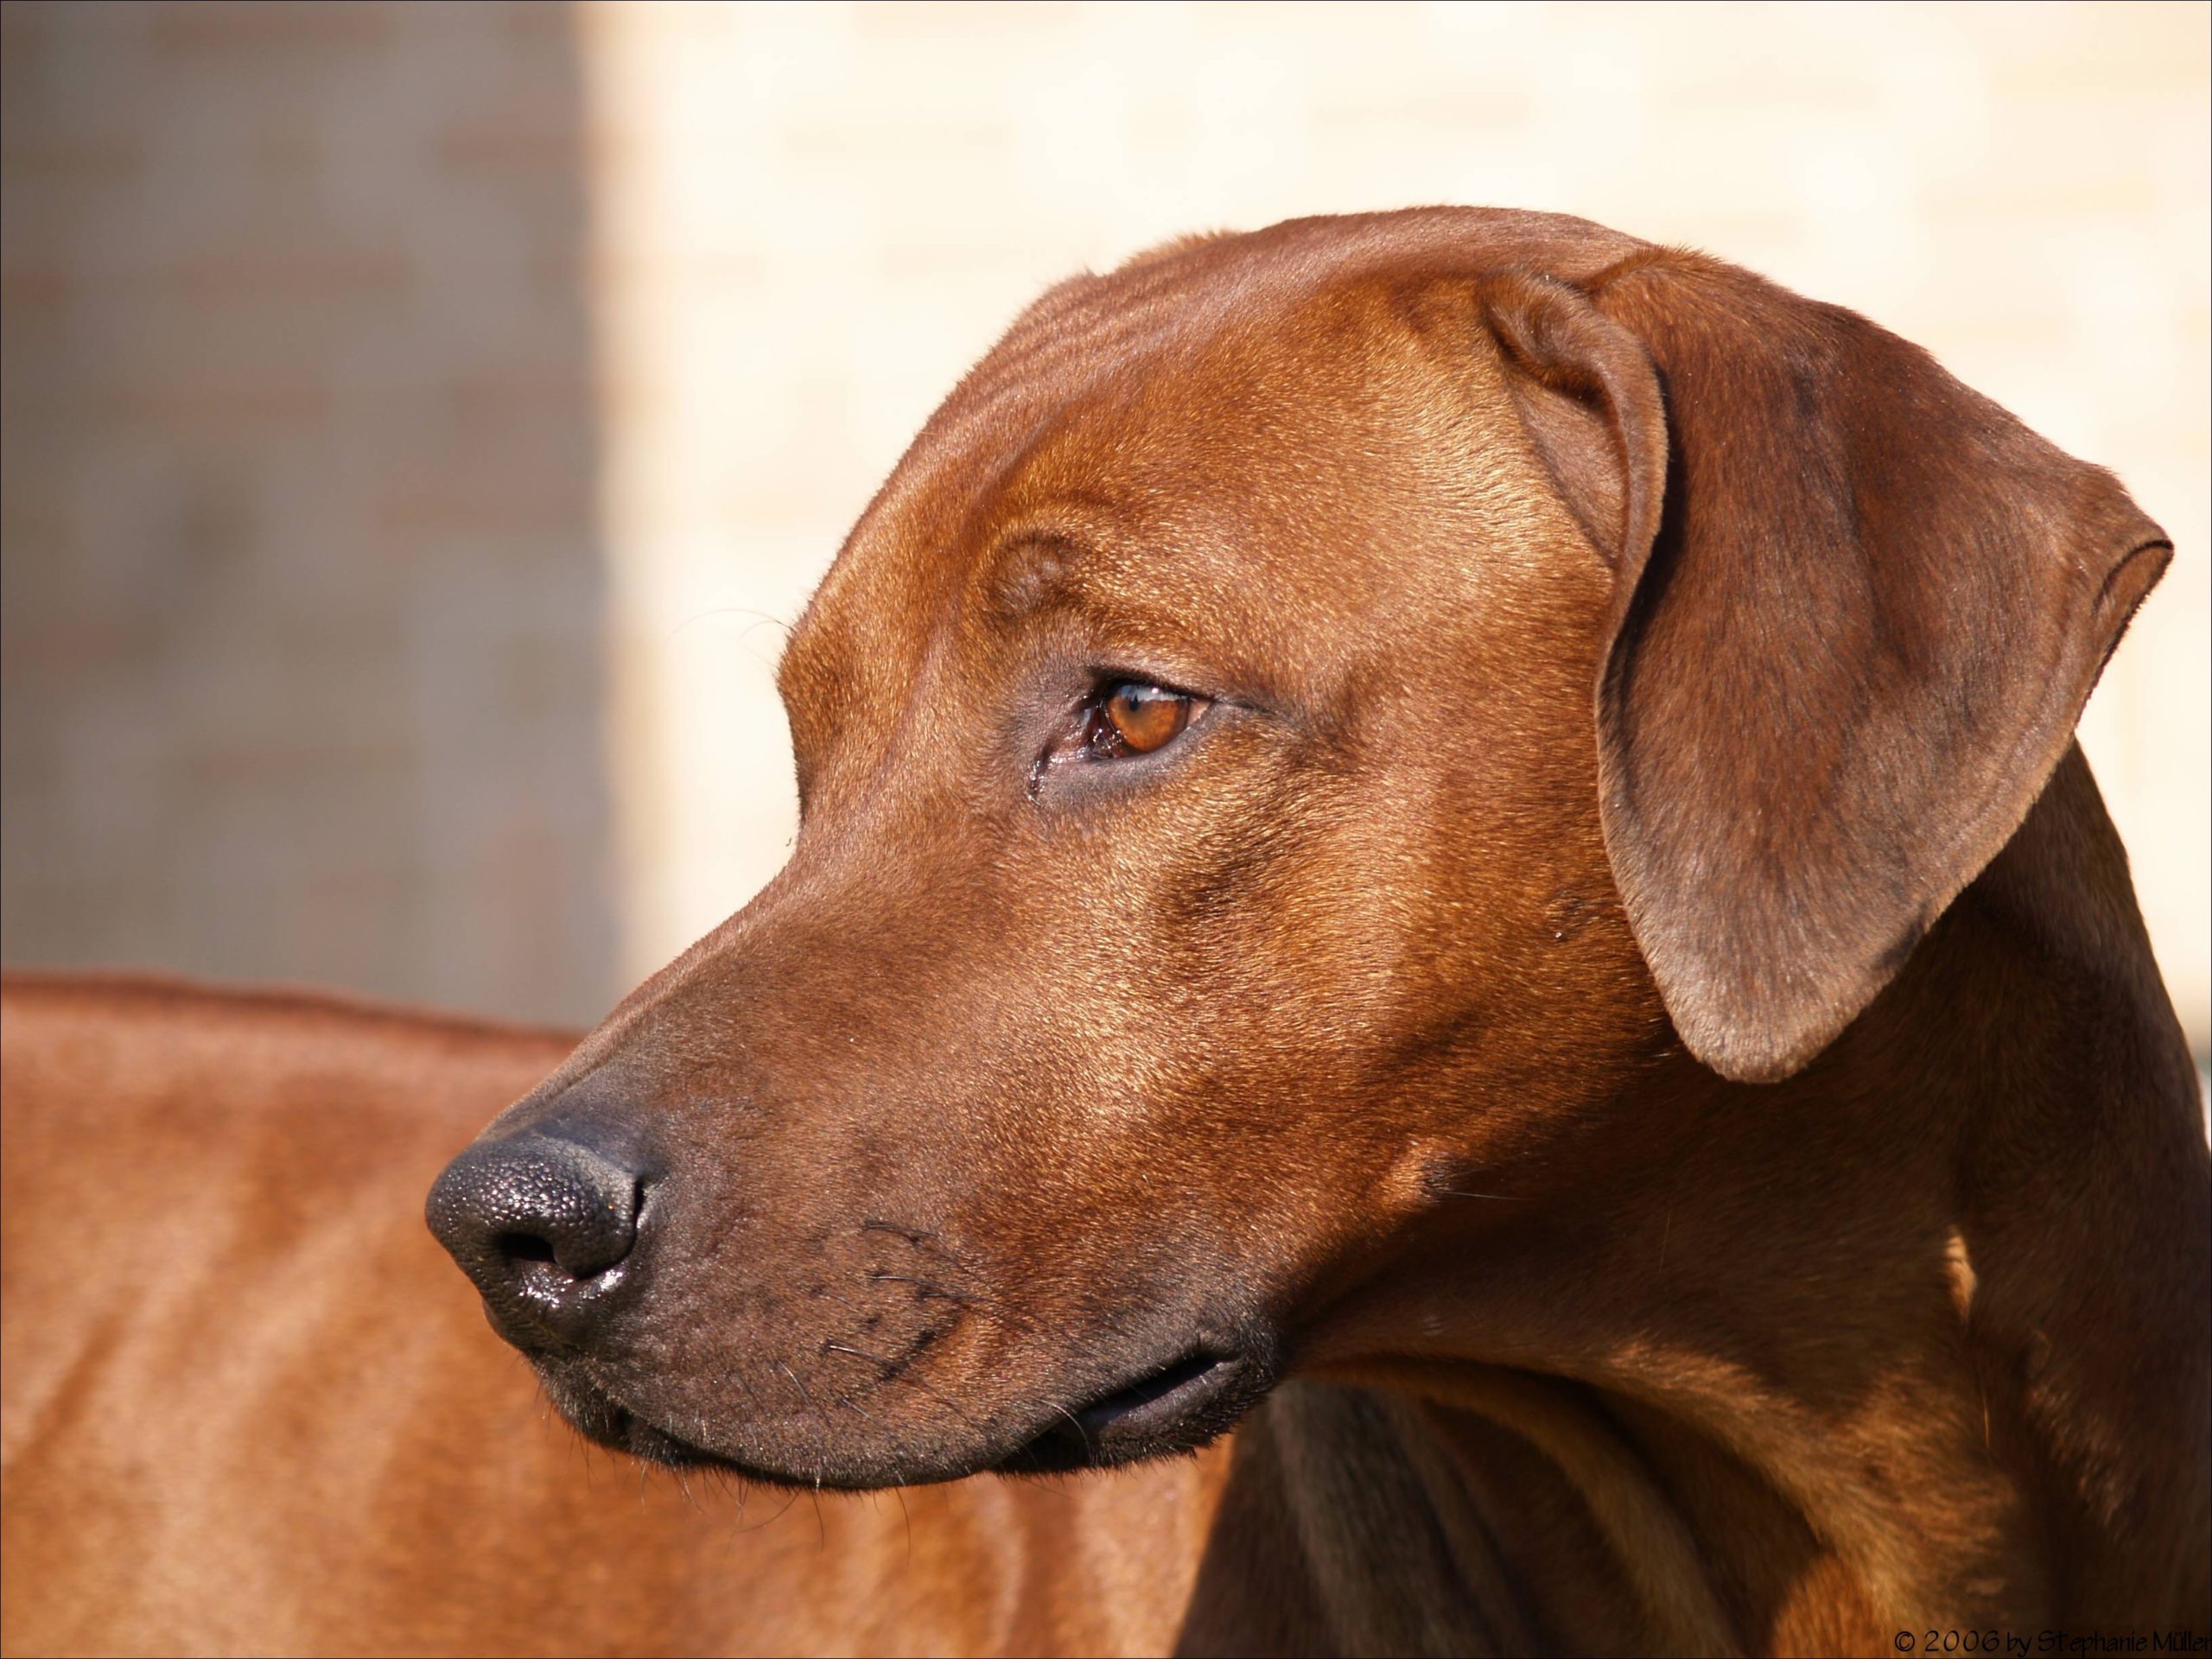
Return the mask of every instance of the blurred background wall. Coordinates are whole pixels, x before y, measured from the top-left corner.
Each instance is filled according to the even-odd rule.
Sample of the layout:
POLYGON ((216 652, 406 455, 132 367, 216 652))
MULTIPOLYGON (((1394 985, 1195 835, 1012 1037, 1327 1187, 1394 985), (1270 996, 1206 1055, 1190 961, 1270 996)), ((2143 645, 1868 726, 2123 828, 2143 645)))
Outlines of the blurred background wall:
POLYGON ((559 8, 7 4, 0 13, 0 953, 10 963, 139 963, 230 978, 304 981, 517 1014, 586 1018, 605 1004, 622 975, 602 734, 607 556, 597 529, 598 475, 582 79, 575 18, 559 8))
POLYGON ((2128 843, 2161 961, 2200 1053, 2207 1044, 2212 817, 2208 480, 2212 480, 2212 40, 2202 5, 1798 7, 1308 5, 269 7, 7 3, 0 125, 5 721, 0 952, 10 962, 138 962, 233 977, 308 979, 523 1016, 585 1019, 742 901, 782 861, 794 821, 787 744, 771 677, 782 634, 854 517, 938 397, 1040 287, 1183 231, 1434 200, 1537 206, 1706 248, 1888 324, 2073 452, 2113 467, 2180 550, 2092 702, 2082 735, 2128 843))

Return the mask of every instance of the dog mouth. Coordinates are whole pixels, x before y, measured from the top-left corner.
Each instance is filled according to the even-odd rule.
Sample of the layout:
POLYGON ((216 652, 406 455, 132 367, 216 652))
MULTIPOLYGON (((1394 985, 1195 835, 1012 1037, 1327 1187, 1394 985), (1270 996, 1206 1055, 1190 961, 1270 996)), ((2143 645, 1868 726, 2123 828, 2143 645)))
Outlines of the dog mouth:
POLYGON ((1084 1435, 1096 1439, 1139 1433, 1167 1425, 1198 1410, 1230 1384, 1242 1363, 1233 1356, 1195 1352, 1097 1400, 1073 1414, 1084 1435))
POLYGON ((1066 1412, 1040 1433, 993 1465, 1004 1472, 1056 1472, 1112 1465, 1194 1451, 1230 1427, 1267 1389, 1261 1367, 1243 1356, 1200 1347, 1066 1412))
POLYGON ((763 1484, 866 1487, 958 1478, 974 1472, 1046 1474, 1106 1467, 1194 1451, 1228 1430, 1267 1390, 1262 1367, 1243 1355, 1199 1347, 1071 1408, 1057 1407, 1051 1424, 1005 1454, 979 1457, 969 1468, 902 1471, 875 1478, 796 1474, 754 1466, 664 1428, 570 1365, 537 1357, 534 1367, 551 1403, 585 1439, 647 1462, 677 1467, 720 1469, 763 1484))

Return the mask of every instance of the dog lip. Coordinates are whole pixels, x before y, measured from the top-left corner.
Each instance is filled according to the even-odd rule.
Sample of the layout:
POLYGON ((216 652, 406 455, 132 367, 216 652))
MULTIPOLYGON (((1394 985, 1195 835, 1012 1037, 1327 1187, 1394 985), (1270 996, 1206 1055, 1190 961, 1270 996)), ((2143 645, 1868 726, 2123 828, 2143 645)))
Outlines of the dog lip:
POLYGON ((1198 1350, 1076 1410, 1072 1415, 1086 1436, 1096 1440, 1125 1433, 1145 1433, 1164 1427, 1215 1399, 1231 1383, 1243 1366, 1238 1357, 1198 1350))

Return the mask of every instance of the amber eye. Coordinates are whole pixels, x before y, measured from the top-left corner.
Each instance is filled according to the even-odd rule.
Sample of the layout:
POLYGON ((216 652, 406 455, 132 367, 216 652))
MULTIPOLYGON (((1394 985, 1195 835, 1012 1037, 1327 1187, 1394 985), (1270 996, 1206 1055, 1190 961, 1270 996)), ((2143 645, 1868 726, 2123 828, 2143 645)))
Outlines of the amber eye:
POLYGON ((1098 718, 1091 745, 1093 753, 1104 759, 1158 751, 1184 731, 1202 705, 1203 700, 1149 683, 1126 680, 1109 686, 1097 706, 1098 718))

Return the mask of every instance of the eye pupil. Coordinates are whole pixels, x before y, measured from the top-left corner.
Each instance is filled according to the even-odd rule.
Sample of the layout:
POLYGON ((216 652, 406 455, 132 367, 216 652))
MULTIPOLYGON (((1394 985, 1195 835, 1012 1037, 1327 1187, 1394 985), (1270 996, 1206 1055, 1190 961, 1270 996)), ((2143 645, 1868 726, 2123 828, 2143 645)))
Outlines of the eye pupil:
POLYGON ((1193 698, 1159 686, 1140 682, 1125 682, 1115 686, 1103 703, 1103 711, 1118 750, 1145 754, 1160 748, 1186 728, 1193 712, 1193 698))

